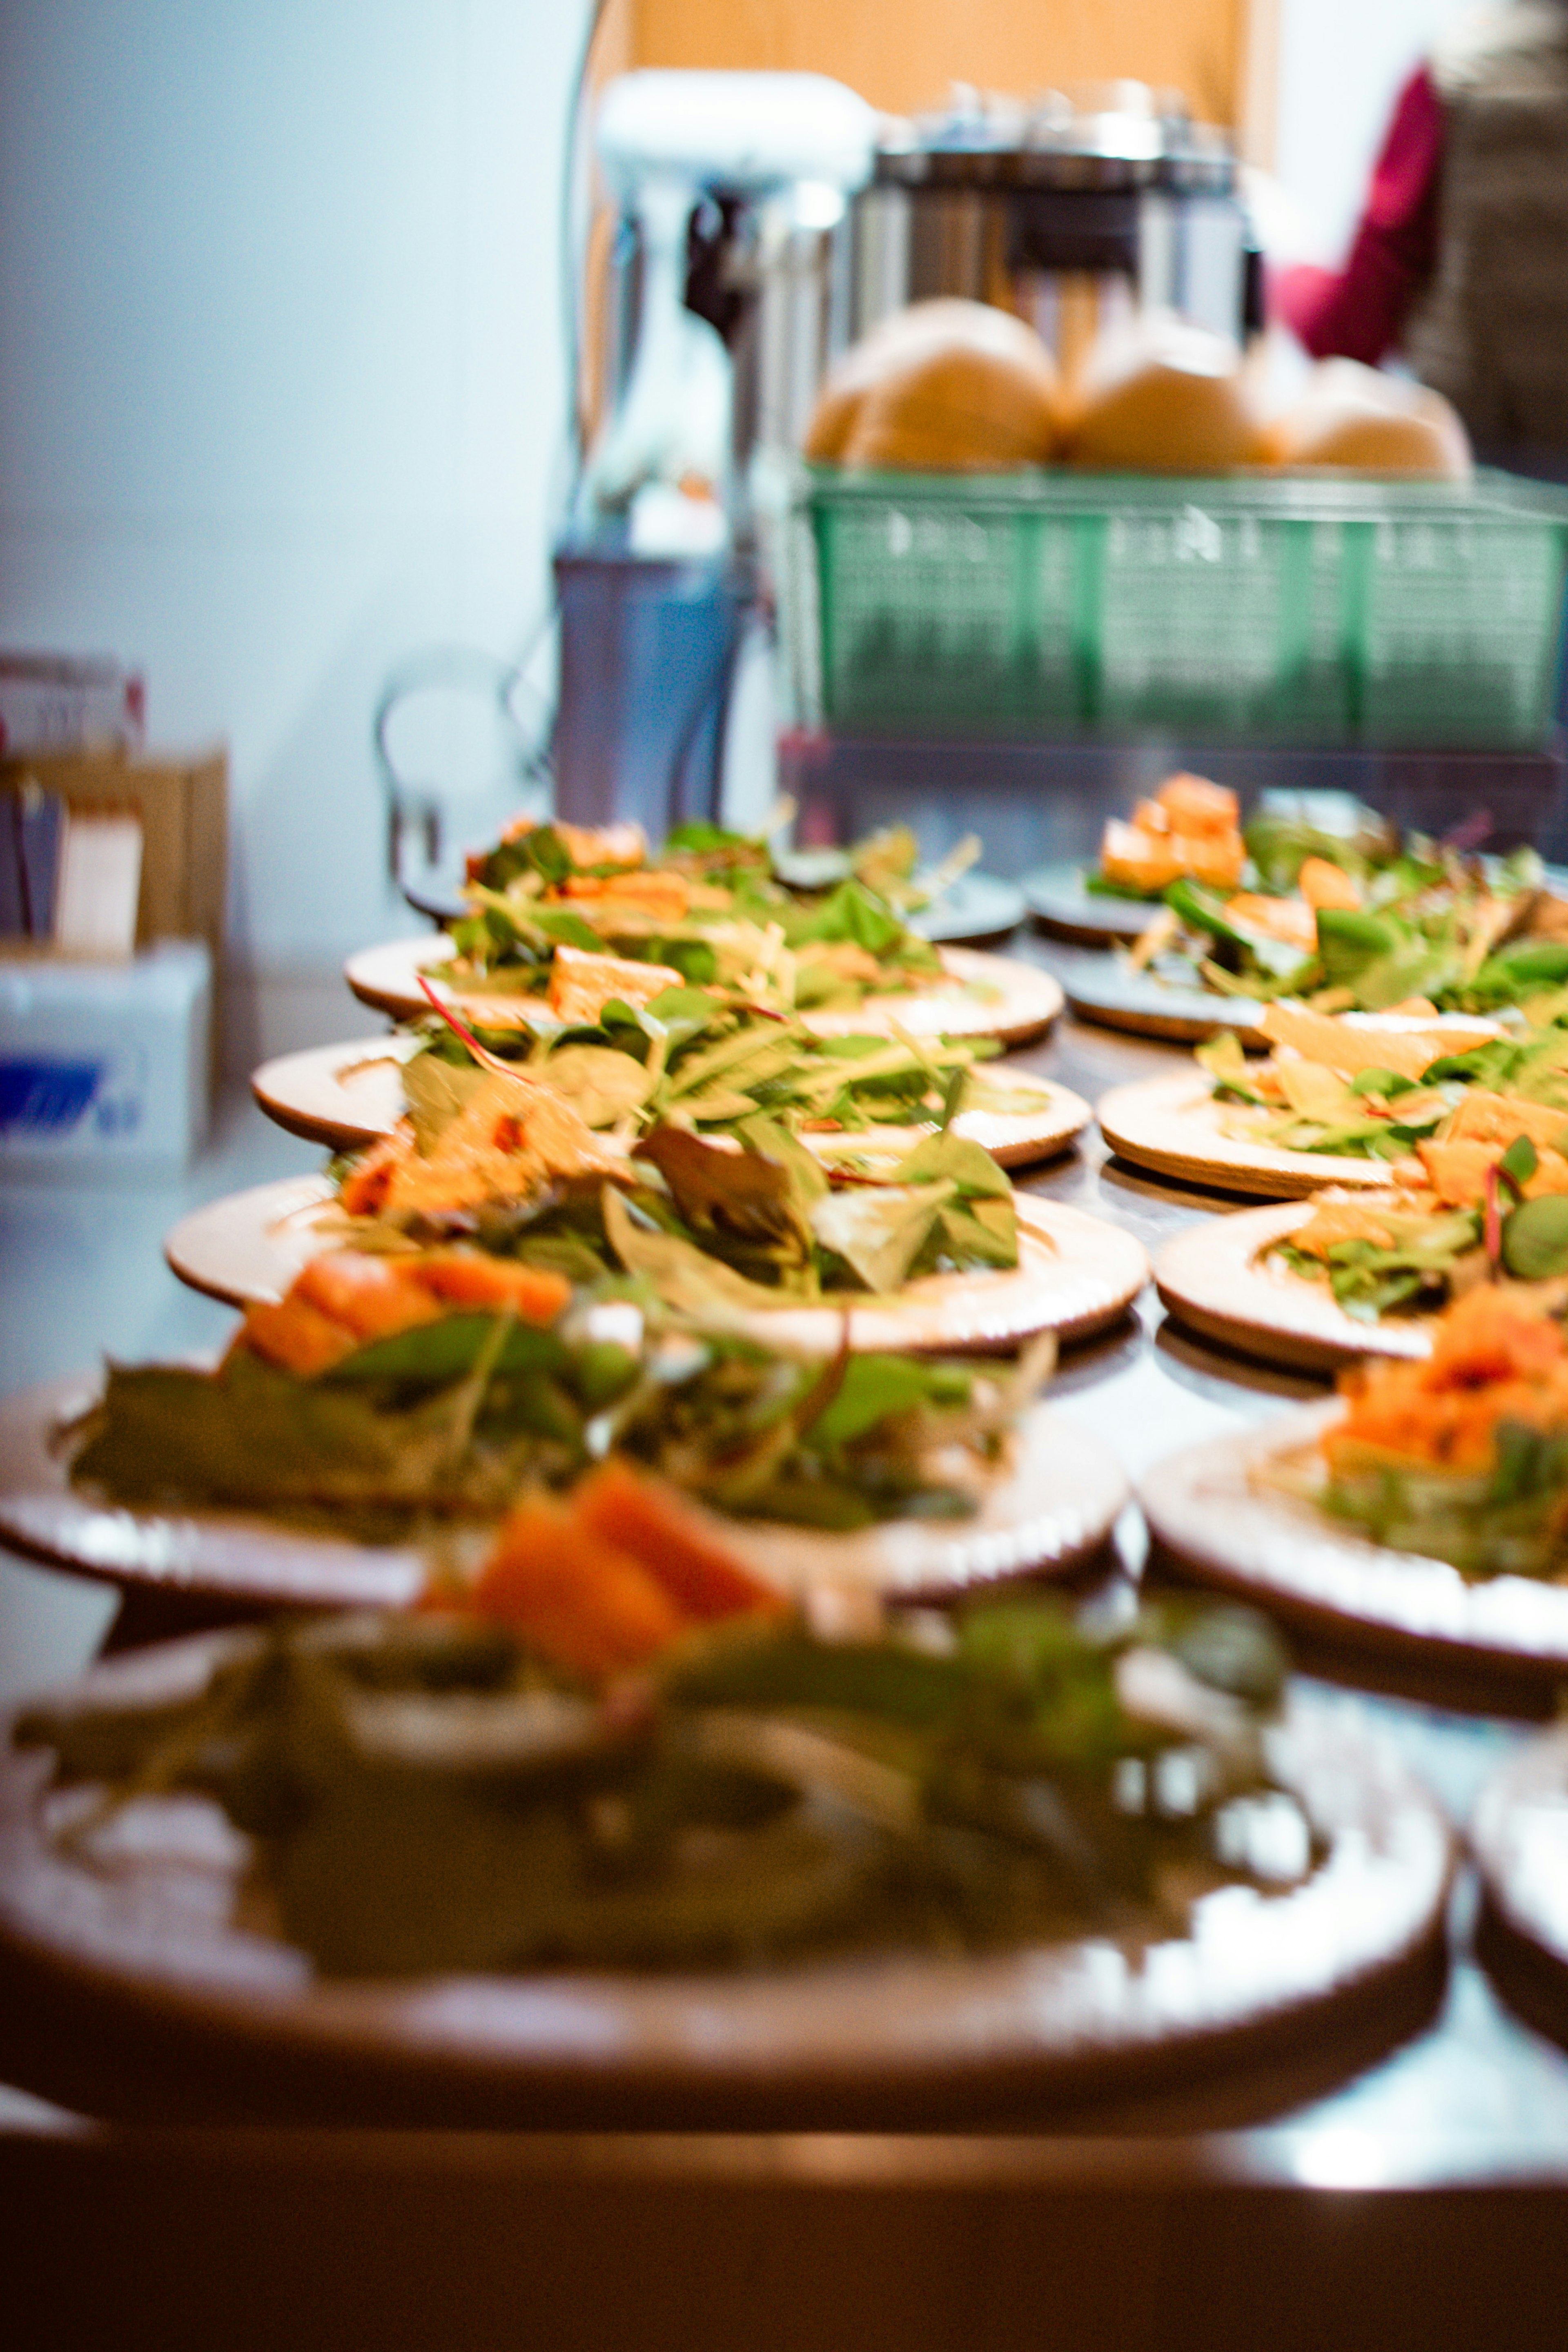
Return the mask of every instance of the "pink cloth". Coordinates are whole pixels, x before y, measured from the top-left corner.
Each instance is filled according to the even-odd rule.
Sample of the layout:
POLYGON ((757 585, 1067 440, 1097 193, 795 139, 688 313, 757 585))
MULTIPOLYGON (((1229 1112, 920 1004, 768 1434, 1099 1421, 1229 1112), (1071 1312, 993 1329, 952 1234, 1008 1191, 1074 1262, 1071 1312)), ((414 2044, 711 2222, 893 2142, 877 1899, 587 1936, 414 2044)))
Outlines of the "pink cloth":
POLYGON ((1374 365, 1397 344, 1414 301, 1431 278, 1436 260, 1438 201, 1445 130, 1442 106, 1429 74, 1422 67, 1402 89, 1372 176, 1368 197, 1345 267, 1339 273, 1303 264, 1269 276, 1269 314, 1292 330, 1313 358, 1343 356, 1374 365))

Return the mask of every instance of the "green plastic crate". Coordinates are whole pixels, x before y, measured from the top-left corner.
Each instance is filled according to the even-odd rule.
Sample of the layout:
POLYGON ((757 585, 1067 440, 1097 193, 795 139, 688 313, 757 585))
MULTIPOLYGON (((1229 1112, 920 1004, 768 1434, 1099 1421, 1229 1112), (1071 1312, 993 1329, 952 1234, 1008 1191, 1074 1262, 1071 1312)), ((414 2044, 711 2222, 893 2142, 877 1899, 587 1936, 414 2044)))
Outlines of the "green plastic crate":
POLYGON ((793 499, 784 593, 799 718, 844 731, 916 735, 1171 734, 1194 739, 1509 749, 1540 746, 1552 723, 1568 540, 1568 490, 1487 471, 1472 486, 1264 477, 1184 479, 1027 472, 995 476, 851 474, 804 467, 793 499))

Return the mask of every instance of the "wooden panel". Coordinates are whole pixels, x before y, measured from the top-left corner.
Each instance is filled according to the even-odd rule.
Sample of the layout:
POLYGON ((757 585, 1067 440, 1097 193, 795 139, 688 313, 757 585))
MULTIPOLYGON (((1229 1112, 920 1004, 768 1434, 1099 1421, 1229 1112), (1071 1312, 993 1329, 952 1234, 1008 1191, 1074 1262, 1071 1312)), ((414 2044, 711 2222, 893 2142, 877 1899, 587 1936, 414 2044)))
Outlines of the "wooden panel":
POLYGON ((639 66, 816 70, 842 79, 879 107, 903 113, 938 105, 954 79, 1019 94, 1066 83, 1125 76, 1184 91, 1195 115, 1213 121, 1237 124, 1245 115, 1249 0, 1083 0, 1056 9, 1037 0, 628 0, 635 12, 634 55, 639 66))

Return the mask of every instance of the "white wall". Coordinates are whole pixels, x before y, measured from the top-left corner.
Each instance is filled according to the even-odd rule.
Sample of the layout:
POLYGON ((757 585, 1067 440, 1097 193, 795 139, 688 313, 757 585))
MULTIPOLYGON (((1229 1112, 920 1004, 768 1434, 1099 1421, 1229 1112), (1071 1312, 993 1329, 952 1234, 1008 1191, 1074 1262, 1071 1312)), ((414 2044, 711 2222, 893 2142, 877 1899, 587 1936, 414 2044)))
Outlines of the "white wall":
POLYGON ((562 125, 585 15, 584 0, 5 0, 0 39, 0 645, 113 652, 146 666, 152 740, 176 744, 226 734, 234 759, 234 950, 275 986, 261 1040, 270 1045, 289 985, 329 977, 343 952, 409 921, 383 880, 381 807, 368 740, 373 702, 391 664, 430 640, 461 639, 512 652, 542 604, 563 402, 556 265, 562 125))
POLYGON ((1369 170, 1379 148, 1396 92, 1425 53, 1440 26, 1466 8, 1473 0, 1279 0, 1279 88, 1276 152, 1276 174, 1309 216, 1326 262, 1342 259, 1363 198, 1369 170))

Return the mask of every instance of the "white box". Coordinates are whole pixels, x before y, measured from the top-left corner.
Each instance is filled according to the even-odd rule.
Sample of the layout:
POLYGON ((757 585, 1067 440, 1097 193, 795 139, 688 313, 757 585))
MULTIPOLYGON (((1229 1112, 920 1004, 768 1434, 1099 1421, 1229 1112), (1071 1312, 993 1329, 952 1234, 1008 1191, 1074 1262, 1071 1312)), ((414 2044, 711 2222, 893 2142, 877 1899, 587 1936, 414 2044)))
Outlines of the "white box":
POLYGON ((212 980, 210 953, 204 940, 160 941, 128 963, 105 966, 38 958, 0 963, 0 1171, 29 1176, 170 1172, 184 1168, 207 1131, 212 980))

